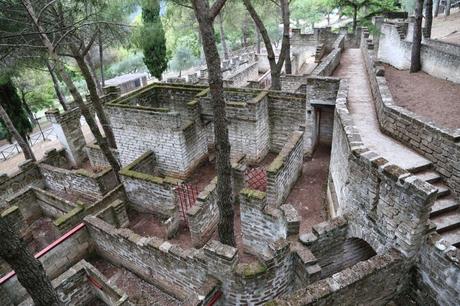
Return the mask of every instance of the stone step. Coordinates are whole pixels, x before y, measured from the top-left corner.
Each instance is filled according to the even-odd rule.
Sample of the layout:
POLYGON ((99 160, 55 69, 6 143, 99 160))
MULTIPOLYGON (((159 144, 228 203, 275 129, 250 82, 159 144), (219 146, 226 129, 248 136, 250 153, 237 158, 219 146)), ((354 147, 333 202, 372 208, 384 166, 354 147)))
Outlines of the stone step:
POLYGON ((430 217, 433 218, 444 213, 446 213, 450 211, 455 210, 460 206, 458 202, 456 201, 454 197, 450 196, 446 197, 444 197, 436 200, 433 205, 432 208, 431 212, 430 217))
POLYGON ((414 174, 418 177, 418 178, 426 182, 431 183, 435 183, 441 180, 441 177, 439 173, 433 170, 429 169, 427 170, 425 170, 414 174))
POLYGON ((426 160, 426 161, 421 162, 417 164, 417 165, 410 168, 407 168, 407 170, 413 174, 418 174, 418 173, 426 171, 432 168, 432 164, 430 161, 426 160))
POLYGON ((438 233, 442 234, 443 233, 460 227, 460 211, 458 208, 457 210, 448 212, 438 216, 432 219, 432 222, 436 225, 437 229, 436 229, 438 233))
POLYGON ((450 194, 450 190, 449 189, 444 183, 440 182, 432 184, 434 187, 438 189, 437 195, 438 193, 438 198, 445 197, 443 196, 448 196, 450 194))
POLYGON ((450 243, 452 245, 458 248, 460 247, 460 227, 446 232, 445 232, 441 235, 443 239, 450 243))

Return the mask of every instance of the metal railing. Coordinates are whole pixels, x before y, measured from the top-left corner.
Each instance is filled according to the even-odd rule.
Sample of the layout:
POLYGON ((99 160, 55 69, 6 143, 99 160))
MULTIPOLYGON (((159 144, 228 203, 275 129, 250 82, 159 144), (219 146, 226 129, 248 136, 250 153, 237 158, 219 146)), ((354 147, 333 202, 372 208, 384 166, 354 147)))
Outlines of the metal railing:
MULTIPOLYGON (((53 127, 49 127, 31 135, 28 140, 29 145, 33 146, 43 141, 57 139, 57 137, 54 133, 53 127)), ((15 143, 8 145, 2 146, 0 149, 0 161, 5 161, 21 153, 22 151, 21 147, 15 142, 15 143)))

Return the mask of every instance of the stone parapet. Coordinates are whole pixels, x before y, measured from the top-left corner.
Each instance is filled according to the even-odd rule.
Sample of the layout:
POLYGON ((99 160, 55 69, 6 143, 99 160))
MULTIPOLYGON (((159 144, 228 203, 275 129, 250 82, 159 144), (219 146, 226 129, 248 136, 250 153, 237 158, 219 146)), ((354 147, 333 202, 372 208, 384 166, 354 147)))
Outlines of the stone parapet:
POLYGON ((51 190, 64 193, 69 193, 86 197, 90 197, 94 199, 100 199, 111 190, 116 187, 117 182, 113 168, 108 168, 96 173, 90 172, 84 169, 71 170, 54 166, 46 163, 46 160, 39 163, 40 172, 44 178, 45 186, 51 190))
POLYGON ((267 170, 267 203, 276 207, 280 206, 287 197, 302 172, 304 143, 304 133, 301 131, 294 131, 288 139, 282 150, 269 166, 267 170))
POLYGON ((200 192, 195 203, 187 212, 187 222, 189 227, 193 246, 198 248, 206 244, 216 230, 219 219, 219 209, 217 205, 217 193, 216 189, 217 181, 217 176, 205 188, 204 190, 200 192))
POLYGON ((120 173, 120 178, 125 190, 127 197, 131 204, 136 210, 146 212, 152 213, 167 217, 174 216, 177 210, 176 196, 174 190, 182 181, 178 179, 166 176, 155 175, 154 165, 146 172, 148 173, 136 171, 135 169, 145 169, 145 165, 150 163, 151 167, 154 154, 151 152, 146 152, 127 166, 121 169, 120 173))
POLYGON ((377 76, 377 73, 383 69, 375 61, 375 53, 367 48, 363 45, 361 49, 369 78, 372 92, 375 100, 376 108, 380 126, 385 133, 403 142, 429 160, 434 164, 436 171, 442 175, 450 189, 456 193, 457 197, 460 196, 460 129, 451 129, 439 127, 433 122, 402 107, 397 106, 393 99, 384 76, 377 76))
POLYGON ((346 82, 342 79, 337 96, 330 172, 339 205, 339 215, 348 212, 353 216, 349 220, 351 236, 363 239, 367 242, 380 254, 393 247, 401 251, 405 256, 412 257, 416 255, 423 242, 425 233, 428 227, 428 220, 431 207, 436 197, 436 189, 429 184, 419 179, 397 166, 393 165, 363 144, 359 131, 355 128, 347 106, 347 89, 346 82))
POLYGON ((282 239, 286 239, 289 231, 290 230, 295 233, 297 224, 299 217, 296 211, 290 204, 276 208, 275 206, 267 204, 267 200, 266 193, 260 191, 249 189, 243 189, 240 193, 240 207, 241 229, 244 248, 248 252, 257 256, 266 256, 270 253, 269 244, 282 239))

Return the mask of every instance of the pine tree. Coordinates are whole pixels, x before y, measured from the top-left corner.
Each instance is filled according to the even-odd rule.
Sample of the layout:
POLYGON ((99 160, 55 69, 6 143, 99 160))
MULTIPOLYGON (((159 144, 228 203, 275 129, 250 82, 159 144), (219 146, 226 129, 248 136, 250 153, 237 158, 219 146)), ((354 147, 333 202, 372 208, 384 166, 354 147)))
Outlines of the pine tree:
POLYGON ((3 81, 4 82, 0 81, 0 103, 6 112, 13 123, 16 129, 23 139, 26 139, 28 134, 32 131, 32 126, 27 114, 25 110, 23 109, 21 100, 14 85, 12 81, 9 77, 5 77, 3 81))
POLYGON ((160 17, 160 0, 151 0, 149 1, 144 1, 142 8, 142 14, 143 26, 140 32, 140 36, 138 40, 138 45, 143 49, 144 55, 144 62, 152 75, 161 81, 163 71, 164 72, 166 70, 168 61, 166 49, 166 41, 165 34, 160 17))

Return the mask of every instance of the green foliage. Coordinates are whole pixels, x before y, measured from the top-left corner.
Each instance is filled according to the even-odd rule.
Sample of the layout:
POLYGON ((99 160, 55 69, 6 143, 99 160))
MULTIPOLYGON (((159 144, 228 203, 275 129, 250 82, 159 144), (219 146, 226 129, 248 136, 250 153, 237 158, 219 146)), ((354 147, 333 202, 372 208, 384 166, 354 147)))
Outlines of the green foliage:
POLYGON ((171 69, 177 71, 181 72, 183 70, 193 67, 193 66, 198 64, 199 60, 199 59, 195 57, 190 49, 185 47, 181 47, 176 50, 176 51, 173 58, 171 59, 170 64, 169 63, 171 69))
POLYGON ((409 13, 413 13, 415 10, 415 6, 416 0, 401 0, 401 5, 404 10, 405 11, 409 13))
MULTIPOLYGON (((27 134, 32 131, 32 126, 25 111, 22 106, 21 100, 17 93, 17 91, 11 79, 9 79, 1 84, 0 85, 0 102, 3 107, 16 128, 21 135, 21 136, 25 138, 27 134)), ((3 126, 5 126, 3 122, 1 122, 3 126)), ((12 136, 7 136, 8 139, 12 136)))
POLYGON ((22 101, 28 104, 33 113, 41 110, 51 108, 55 102, 55 93, 53 85, 48 72, 35 69, 24 69, 14 80, 18 93, 22 101))
POLYGON ((144 62, 152 75, 161 80, 162 73, 166 70, 168 61, 166 49, 166 41, 165 34, 160 17, 160 0, 151 0, 149 1, 144 1, 142 7, 142 18, 143 24, 135 38, 136 45, 144 51, 144 62))
POLYGON ((291 14, 292 18, 297 21, 297 26, 299 25, 299 21, 301 20, 310 24, 313 24, 322 20, 324 16, 331 13, 337 7, 336 0, 312 0, 308 1, 300 0, 295 0, 290 4, 291 14))
POLYGON ((112 78, 121 75, 129 73, 140 72, 147 72, 148 70, 144 62, 144 58, 142 54, 138 53, 133 54, 129 52, 123 59, 113 64, 107 69, 105 73, 107 78, 112 78))
POLYGON ((387 12, 392 12, 400 10, 399 4, 399 0, 335 0, 337 5, 341 8, 342 14, 346 16, 353 17, 355 9, 357 13, 357 17, 358 21, 364 25, 374 16, 387 12))

